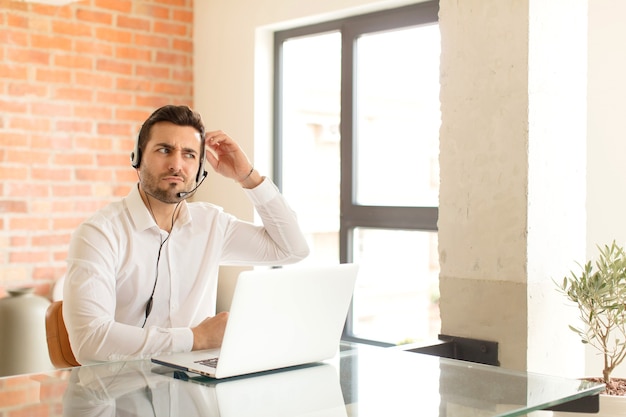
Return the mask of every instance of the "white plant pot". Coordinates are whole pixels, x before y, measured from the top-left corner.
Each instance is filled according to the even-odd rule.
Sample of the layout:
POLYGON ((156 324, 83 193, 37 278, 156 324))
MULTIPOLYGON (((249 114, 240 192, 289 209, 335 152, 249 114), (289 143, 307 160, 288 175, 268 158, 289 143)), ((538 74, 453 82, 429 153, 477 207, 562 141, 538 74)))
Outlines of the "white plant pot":
POLYGON ((553 412, 553 417, 583 417, 587 416, 592 417, 626 417, 626 396, 612 396, 600 394, 600 411, 596 414, 590 414, 566 412, 553 412))

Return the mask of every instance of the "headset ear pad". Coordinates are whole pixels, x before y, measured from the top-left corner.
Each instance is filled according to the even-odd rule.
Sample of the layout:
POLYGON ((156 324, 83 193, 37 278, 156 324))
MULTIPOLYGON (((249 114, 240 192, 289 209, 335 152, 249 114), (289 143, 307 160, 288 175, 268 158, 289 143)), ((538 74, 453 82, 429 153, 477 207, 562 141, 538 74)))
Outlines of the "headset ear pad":
POLYGON ((205 169, 206 158, 205 157, 205 140, 206 139, 202 138, 200 156, 199 167, 196 178, 196 182, 197 184, 201 181, 206 177, 208 173, 205 169))
POLYGON ((139 138, 137 138, 134 149, 131 153, 130 155, 131 165, 133 168, 139 168, 141 160, 141 151, 139 147, 139 138))

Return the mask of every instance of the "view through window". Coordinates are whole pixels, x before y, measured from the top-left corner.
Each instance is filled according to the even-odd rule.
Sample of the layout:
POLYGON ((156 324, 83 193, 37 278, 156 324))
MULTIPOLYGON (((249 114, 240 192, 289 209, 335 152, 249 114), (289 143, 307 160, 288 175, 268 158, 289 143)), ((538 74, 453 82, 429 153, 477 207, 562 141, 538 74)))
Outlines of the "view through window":
POLYGON ((439 30, 436 20, 427 24, 409 25, 368 31, 367 27, 346 40, 345 22, 335 28, 322 26, 314 33, 286 35, 279 41, 278 146, 279 184, 298 215, 312 250, 311 256, 303 262, 318 263, 357 262, 361 267, 350 314, 347 336, 354 339, 393 344, 435 339, 440 329, 438 305, 438 264, 436 216, 417 222, 426 207, 429 213, 438 206, 439 172, 438 164, 440 115, 439 104, 439 30), (350 81, 346 79, 346 62, 352 62, 350 81), (349 167, 347 176, 342 168, 349 167))

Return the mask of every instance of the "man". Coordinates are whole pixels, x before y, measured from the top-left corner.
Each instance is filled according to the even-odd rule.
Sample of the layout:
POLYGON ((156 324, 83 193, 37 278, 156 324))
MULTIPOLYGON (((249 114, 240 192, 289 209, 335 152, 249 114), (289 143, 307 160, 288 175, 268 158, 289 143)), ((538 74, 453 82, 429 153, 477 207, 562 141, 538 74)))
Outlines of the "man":
POLYGON ((124 199, 106 206, 85 222, 74 232, 69 248, 63 312, 73 352, 80 363, 146 358, 160 353, 206 349, 221 346, 228 313, 215 314, 218 266, 222 264, 239 265, 273 265, 297 262, 308 255, 309 249, 294 214, 271 181, 257 172, 237 143, 222 131, 205 132, 200 116, 185 106, 164 106, 153 113, 142 126, 135 149, 131 155, 131 164, 137 171, 139 182, 124 199), (239 183, 262 219, 263 227, 242 221, 210 203, 185 201, 205 179, 204 163, 206 159, 214 171, 239 183))

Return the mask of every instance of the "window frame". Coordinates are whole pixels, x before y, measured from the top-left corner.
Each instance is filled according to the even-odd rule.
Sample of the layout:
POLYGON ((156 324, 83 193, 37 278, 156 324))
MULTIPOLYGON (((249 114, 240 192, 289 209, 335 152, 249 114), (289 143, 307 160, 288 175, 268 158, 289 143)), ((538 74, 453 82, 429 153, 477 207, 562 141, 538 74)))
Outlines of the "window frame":
MULTIPOLYGON (((339 257, 341 263, 352 263, 352 232, 359 227, 367 227, 385 229, 428 231, 437 231, 438 207, 413 207, 356 205, 355 168, 355 131, 356 43, 359 37, 365 34, 438 23, 439 1, 428 1, 402 7, 274 32, 274 60, 273 141, 273 177, 278 188, 282 190, 283 160, 282 104, 283 44, 288 39, 331 32, 340 32, 342 37, 340 135, 341 139, 340 150, 341 155, 339 257)), ((353 336, 352 305, 342 335, 343 340, 388 346, 388 343, 353 336)))

